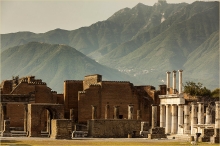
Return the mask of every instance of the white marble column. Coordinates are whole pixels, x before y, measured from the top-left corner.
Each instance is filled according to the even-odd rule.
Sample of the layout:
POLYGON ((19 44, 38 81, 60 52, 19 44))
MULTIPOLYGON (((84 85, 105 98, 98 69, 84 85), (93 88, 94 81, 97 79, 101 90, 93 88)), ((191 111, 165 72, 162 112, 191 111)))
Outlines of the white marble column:
POLYGON ((173 94, 176 94, 176 71, 174 69, 173 74, 173 94))
POLYGON ((215 104, 216 105, 215 112, 215 128, 220 128, 220 110, 219 112, 220 108, 220 101, 216 101, 215 104))
POLYGON ((129 106, 128 104, 128 119, 133 119, 133 113, 134 105, 130 104, 129 106))
POLYGON ((197 102, 198 104, 198 124, 204 124, 204 103, 202 102, 197 102))
POLYGON ((171 106, 170 105, 166 105, 166 124, 165 133, 171 133, 171 106))
POLYGON ((182 93, 182 74, 183 70, 178 70, 179 72, 179 94, 182 93))
POLYGON ((206 109, 206 120, 205 124, 212 124, 212 115, 211 108, 208 106, 206 109))
POLYGON ((162 105, 161 103, 160 108, 160 127, 165 127, 165 119, 166 121, 165 116, 165 105, 162 105))
POLYGON ((183 134, 183 105, 178 105, 178 134, 183 134))
POLYGON ((172 73, 168 71, 167 73, 166 71, 167 75, 167 94, 169 94, 170 86, 170 73, 172 73))
POLYGON ((171 117, 172 115, 171 120, 172 120, 171 131, 172 134, 176 134, 177 132, 177 125, 178 127, 177 122, 177 105, 175 104, 174 103, 171 107, 171 117))
POLYGON ((152 105, 152 125, 151 123, 152 127, 151 128, 157 127, 157 105, 152 104, 151 107, 152 105))
POLYGON ((189 105, 184 105, 184 134, 190 134, 190 114, 189 113, 190 109, 189 105))
POLYGON ((194 134, 198 131, 194 128, 193 128, 195 123, 196 125, 197 123, 197 107, 196 103, 192 102, 191 105, 191 134, 194 134))

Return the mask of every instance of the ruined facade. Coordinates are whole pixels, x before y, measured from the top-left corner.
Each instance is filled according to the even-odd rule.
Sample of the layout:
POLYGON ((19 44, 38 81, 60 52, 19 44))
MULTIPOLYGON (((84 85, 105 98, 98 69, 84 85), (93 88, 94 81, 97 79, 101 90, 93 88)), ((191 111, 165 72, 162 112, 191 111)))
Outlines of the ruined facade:
POLYGON ((148 121, 150 118, 150 113, 151 109, 150 105, 154 103, 159 102, 158 95, 160 92, 156 91, 154 87, 150 86, 134 86, 131 82, 111 81, 102 81, 102 76, 97 74, 93 75, 85 76, 84 81, 75 81, 70 80, 64 81, 64 96, 65 114, 65 118, 70 118, 70 110, 73 109, 74 120, 80 123, 86 123, 91 117, 92 110, 91 112, 91 105, 97 106, 97 119, 105 119, 105 109, 108 105, 109 111, 108 118, 113 118, 113 106, 120 106, 119 119, 127 119, 128 117, 127 107, 130 103, 134 105, 134 116, 136 120, 137 115, 138 117, 137 113, 140 115, 142 120, 148 121))

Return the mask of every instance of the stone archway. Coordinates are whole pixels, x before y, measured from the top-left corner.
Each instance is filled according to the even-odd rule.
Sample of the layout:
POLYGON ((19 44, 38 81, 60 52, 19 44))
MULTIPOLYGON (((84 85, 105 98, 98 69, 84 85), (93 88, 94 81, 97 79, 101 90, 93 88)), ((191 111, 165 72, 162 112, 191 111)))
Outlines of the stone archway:
MULTIPOLYGON (((49 122, 52 119, 63 119, 64 117, 64 106, 61 104, 49 104, 41 103, 43 104, 36 103, 34 104, 28 104, 28 120, 27 124, 28 136, 31 137, 41 137, 41 122, 42 122, 41 118, 42 114, 45 110, 49 112, 50 117, 49 122)), ((50 122, 48 126, 52 125, 50 124, 50 122)), ((50 128, 49 131, 50 133, 50 128)))

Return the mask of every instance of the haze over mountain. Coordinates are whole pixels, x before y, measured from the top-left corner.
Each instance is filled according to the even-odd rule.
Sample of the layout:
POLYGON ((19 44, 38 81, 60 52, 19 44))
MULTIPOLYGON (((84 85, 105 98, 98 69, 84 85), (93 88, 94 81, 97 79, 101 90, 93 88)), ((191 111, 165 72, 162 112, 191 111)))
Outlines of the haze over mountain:
POLYGON ((66 45, 58 44, 50 44, 35 42, 31 42, 24 45, 13 47, 2 52, 1 65, 2 75, 2 79, 10 79, 14 75, 18 75, 21 77, 30 75, 34 75, 38 78, 42 79, 54 90, 59 92, 63 92, 63 84, 64 80, 70 79, 75 80, 82 80, 86 75, 93 74, 99 74, 103 75, 103 80, 130 81, 137 83, 135 79, 116 70, 107 67, 100 64, 81 53, 73 48, 66 45))
MULTIPOLYGON (((37 34, 29 32, 21 32, 1 35, 2 42, 1 51, 8 50, 8 48, 34 41, 40 42, 44 42, 52 44, 65 44, 70 46, 99 62, 101 64, 117 69, 122 72, 133 76, 138 80, 144 81, 138 84, 150 84, 156 86, 163 83, 166 78, 165 72, 174 70, 183 69, 183 81, 191 81, 202 82, 208 88, 213 89, 219 86, 219 10, 219 2, 200 2, 198 1, 191 4, 182 3, 180 4, 169 4, 165 2, 161 2, 157 3, 153 6, 147 6, 140 3, 131 9, 125 8, 117 12, 105 21, 98 22, 88 27, 83 27, 77 30, 69 31, 58 29, 41 34, 37 34)), ((45 64, 54 64, 48 61, 40 65, 45 66, 45 64)), ((22 73, 28 72, 28 67, 22 73)), ((55 79, 61 74, 57 73, 55 79)), ((60 69, 55 71, 60 73, 60 69)), ((67 76, 65 80, 72 76, 67 76)), ((47 71, 45 68, 42 73, 47 71)), ((24 48, 29 49, 26 45, 24 48)), ((48 57, 52 56, 48 53, 48 57)), ((80 73, 76 70, 76 74, 80 73)), ((21 72, 13 72, 17 74, 21 72)), ((30 72, 34 75, 35 72, 30 72)), ((1 54, 4 56, 5 52, 1 54)), ((67 56, 71 58, 68 54, 67 56)))

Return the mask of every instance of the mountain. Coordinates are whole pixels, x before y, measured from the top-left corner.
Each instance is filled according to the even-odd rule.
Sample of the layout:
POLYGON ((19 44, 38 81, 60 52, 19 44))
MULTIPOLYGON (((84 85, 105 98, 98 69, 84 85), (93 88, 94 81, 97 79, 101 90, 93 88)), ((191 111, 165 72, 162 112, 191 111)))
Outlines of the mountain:
POLYGON ((219 54, 217 47, 219 43, 217 38, 219 35, 219 2, 205 2, 197 1, 191 4, 183 3, 175 4, 171 4, 164 2, 159 2, 152 6, 147 6, 140 3, 132 8, 125 8, 120 10, 104 21, 95 23, 88 27, 84 27, 70 31, 58 29, 52 30, 45 33, 37 34, 29 32, 21 32, 1 35, 2 42, 1 51, 7 50, 8 48, 34 41, 55 44, 64 44, 72 47, 103 65, 119 70, 119 71, 134 77, 138 80, 141 80, 145 84, 149 84, 156 86, 163 83, 166 78, 165 72, 174 70, 183 69, 184 82, 189 80, 202 82, 208 88, 213 89, 219 86, 218 74, 219 62, 216 58, 219 54), (207 60, 205 62, 201 60, 200 56, 204 56, 203 60, 207 60), (213 56, 211 59, 209 56, 213 56))
POLYGON ((18 75, 21 77, 23 76, 34 75, 38 78, 43 79, 48 85, 50 87, 55 91, 62 92, 64 80, 82 80, 86 75, 93 74, 99 74, 103 75, 103 80, 129 81, 138 82, 135 79, 118 71, 104 66, 99 64, 73 48, 66 45, 58 44, 50 44, 35 42, 31 42, 26 44, 10 48, 6 50, 1 53, 1 71, 2 79, 9 79, 13 76, 18 75))

